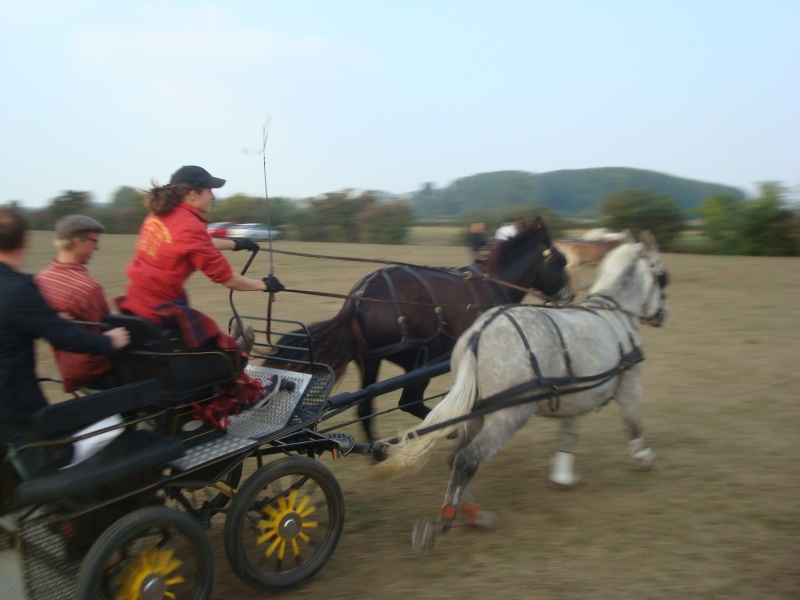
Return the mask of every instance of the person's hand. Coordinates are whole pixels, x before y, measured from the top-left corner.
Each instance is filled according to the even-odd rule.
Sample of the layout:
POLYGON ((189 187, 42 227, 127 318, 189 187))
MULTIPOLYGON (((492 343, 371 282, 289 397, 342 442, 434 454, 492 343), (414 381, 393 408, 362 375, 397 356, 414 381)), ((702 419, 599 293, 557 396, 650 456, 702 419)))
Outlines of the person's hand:
POLYGON ((284 290, 285 288, 277 278, 273 275, 269 275, 269 276, 262 279, 266 286, 265 292, 278 292, 284 290))
POLYGON ((107 336, 111 338, 113 348, 118 349, 125 347, 130 343, 130 335, 127 329, 123 327, 117 327, 103 333, 107 336))
POLYGON ((233 250, 236 251, 245 250, 253 252, 259 250, 260 248, 256 242, 249 238, 241 238, 235 240, 235 245, 233 250))

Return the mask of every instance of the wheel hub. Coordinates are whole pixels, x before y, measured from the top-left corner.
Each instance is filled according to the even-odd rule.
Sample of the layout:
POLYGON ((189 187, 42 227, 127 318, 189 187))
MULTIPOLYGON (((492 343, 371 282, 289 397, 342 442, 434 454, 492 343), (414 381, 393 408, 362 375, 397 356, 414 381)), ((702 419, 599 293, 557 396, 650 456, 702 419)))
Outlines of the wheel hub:
POLYGON ((166 594, 167 588, 166 582, 164 578, 157 574, 149 574, 143 579, 140 591, 141 592, 140 596, 142 600, 162 600, 166 594))
POLYGON ((267 557, 275 556, 279 560, 283 560, 288 550, 296 559, 301 555, 300 543, 309 543, 311 539, 304 529, 316 529, 319 525, 312 515, 316 512, 316 508, 311 502, 311 498, 304 494, 298 494, 298 490, 291 490, 287 495, 276 498, 274 502, 262 508, 262 518, 258 523, 261 533, 255 542, 259 545, 265 544, 264 552, 267 557))
POLYGON ((296 512, 291 512, 284 515, 278 526, 278 532, 281 537, 285 539, 294 539, 302 531, 303 525, 303 518, 296 512))

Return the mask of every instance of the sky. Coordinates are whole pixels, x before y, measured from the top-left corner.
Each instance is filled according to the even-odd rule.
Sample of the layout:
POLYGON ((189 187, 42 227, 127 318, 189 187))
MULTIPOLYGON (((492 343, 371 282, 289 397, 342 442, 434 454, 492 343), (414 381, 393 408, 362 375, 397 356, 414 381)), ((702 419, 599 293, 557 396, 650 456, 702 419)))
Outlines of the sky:
POLYGON ((761 181, 776 181, 800 191, 800 0, 406 0, 399 2, 368 0, 162 0, 0 0, 0 203, 15 200, 27 207, 44 207, 66 190, 89 191, 97 202, 108 202, 119 187, 149 188, 154 181, 163 185, 180 165, 197 164, 229 182, 217 195, 251 194, 275 196, 302 198, 350 188, 409 193, 429 182, 443 188, 460 177, 505 169, 539 173, 566 169, 630 167, 737 187, 752 195, 761 181))

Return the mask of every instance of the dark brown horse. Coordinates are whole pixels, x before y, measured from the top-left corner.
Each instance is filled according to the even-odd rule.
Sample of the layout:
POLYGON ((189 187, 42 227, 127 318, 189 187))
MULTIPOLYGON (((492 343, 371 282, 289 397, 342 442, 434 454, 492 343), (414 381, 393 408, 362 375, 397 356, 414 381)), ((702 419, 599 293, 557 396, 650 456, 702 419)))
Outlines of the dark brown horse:
MULTIPOLYGON (((564 256, 554 247, 544 223, 538 217, 514 237, 497 245, 484 262, 455 269, 416 266, 390 267, 373 272, 356 284, 339 313, 331 319, 309 325, 313 361, 330 364, 339 380, 350 361, 356 361, 361 371, 363 389, 377 381, 381 360, 389 360, 408 372, 416 367, 444 356, 451 351, 457 338, 482 312, 497 305, 521 302, 528 288, 533 288, 554 299, 568 302, 574 295, 568 285, 564 256)), ((431 410, 421 402, 429 380, 404 387, 399 403, 402 409, 423 419, 431 410)), ((299 337, 290 332, 278 341, 279 350, 271 359, 301 359, 297 350, 288 350, 286 346, 297 346, 299 337)), ((372 399, 358 404, 358 413, 369 440, 376 439, 371 426, 372 399)))

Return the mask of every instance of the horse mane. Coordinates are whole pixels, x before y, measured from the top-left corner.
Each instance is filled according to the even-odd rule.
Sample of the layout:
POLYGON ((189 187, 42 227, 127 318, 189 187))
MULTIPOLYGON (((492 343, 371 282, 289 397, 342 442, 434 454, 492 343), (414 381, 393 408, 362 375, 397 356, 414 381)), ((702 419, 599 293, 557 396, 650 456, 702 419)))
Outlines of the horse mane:
POLYGON ((499 242, 489 255, 484 263, 486 271, 491 272, 495 271, 509 256, 513 256, 519 248, 528 243, 533 239, 544 243, 550 246, 551 242, 549 234, 544 224, 538 216, 536 219, 530 222, 525 222, 524 228, 513 237, 499 242))

